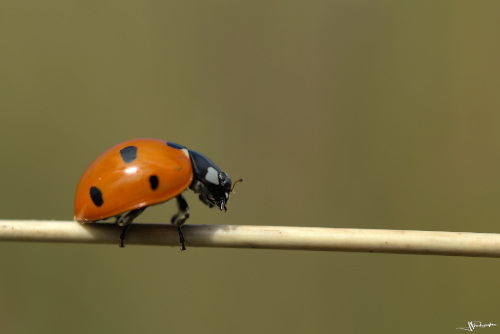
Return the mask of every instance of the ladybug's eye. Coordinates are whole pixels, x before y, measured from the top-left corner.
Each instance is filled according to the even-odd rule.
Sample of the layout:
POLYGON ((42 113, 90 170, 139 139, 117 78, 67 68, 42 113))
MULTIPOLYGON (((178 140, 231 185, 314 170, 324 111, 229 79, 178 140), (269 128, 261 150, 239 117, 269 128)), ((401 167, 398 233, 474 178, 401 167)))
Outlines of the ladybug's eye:
POLYGON ((227 174, 224 172, 219 172, 218 179, 219 177, 219 184, 223 187, 224 187, 228 184, 231 184, 231 181, 227 174))

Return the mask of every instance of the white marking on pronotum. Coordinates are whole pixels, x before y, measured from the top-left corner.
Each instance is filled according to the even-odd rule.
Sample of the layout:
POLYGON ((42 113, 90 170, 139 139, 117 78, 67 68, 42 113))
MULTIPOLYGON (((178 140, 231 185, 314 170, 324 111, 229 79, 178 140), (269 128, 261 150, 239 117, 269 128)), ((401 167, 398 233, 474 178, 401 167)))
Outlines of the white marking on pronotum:
POLYGON ((218 173, 213 167, 208 167, 207 170, 207 174, 205 175, 205 179, 209 182, 217 185, 219 184, 218 173))
POLYGON ((181 150, 186 156, 187 157, 189 158, 189 153, 187 149, 185 148, 181 149, 181 150))

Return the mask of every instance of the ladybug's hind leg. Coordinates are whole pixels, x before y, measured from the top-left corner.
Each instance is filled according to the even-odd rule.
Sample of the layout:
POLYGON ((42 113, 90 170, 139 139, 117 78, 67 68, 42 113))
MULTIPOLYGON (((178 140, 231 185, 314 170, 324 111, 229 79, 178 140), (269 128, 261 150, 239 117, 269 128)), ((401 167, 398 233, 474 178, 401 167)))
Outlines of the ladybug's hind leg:
POLYGON ((182 246, 181 250, 185 250, 184 237, 182 232, 181 227, 189 217, 189 209, 188 205, 186 201, 182 195, 178 195, 176 198, 179 210, 177 214, 172 217, 171 222, 173 224, 177 226, 179 234, 180 240, 180 242, 182 246))
POLYGON ((120 247, 124 247, 124 240, 127 232, 130 226, 134 219, 142 213, 147 208, 142 208, 138 209, 127 212, 124 214, 116 217, 117 219, 116 223, 120 226, 122 226, 123 227, 122 232, 120 236, 120 247))

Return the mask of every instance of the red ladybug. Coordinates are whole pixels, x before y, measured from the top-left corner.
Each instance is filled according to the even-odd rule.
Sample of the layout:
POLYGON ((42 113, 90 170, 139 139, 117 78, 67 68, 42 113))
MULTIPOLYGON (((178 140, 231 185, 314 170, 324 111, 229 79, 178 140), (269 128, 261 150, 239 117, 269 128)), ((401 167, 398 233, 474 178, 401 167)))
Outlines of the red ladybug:
MULTIPOLYGON (((122 143, 111 148, 99 156, 88 168, 83 175, 77 187, 75 199, 75 220, 84 223, 89 223, 113 217, 117 218, 117 224, 124 227, 120 237, 122 248, 127 229, 134 219, 144 211, 148 206, 165 202, 175 197, 177 200, 179 211, 170 221, 178 227, 182 250, 185 250, 184 239, 181 227, 189 217, 189 210, 187 202, 181 194, 188 188, 199 194, 199 199, 209 207, 215 206, 222 210, 227 211, 226 204, 234 186, 230 178, 205 156, 178 144, 156 139, 134 139, 122 143)), ((241 182, 241 178, 234 183, 241 182)))

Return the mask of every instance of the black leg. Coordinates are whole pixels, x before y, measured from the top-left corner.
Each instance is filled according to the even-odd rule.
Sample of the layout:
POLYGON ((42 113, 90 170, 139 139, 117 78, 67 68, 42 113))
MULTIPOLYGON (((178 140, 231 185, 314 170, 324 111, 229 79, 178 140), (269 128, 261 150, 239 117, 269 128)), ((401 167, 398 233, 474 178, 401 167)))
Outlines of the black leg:
POLYGON ((181 227, 189 217, 189 209, 188 205, 186 201, 182 195, 180 195, 176 197, 179 210, 177 214, 172 217, 171 222, 173 224, 177 226, 178 228, 179 235, 180 239, 180 242, 182 246, 181 250, 185 250, 184 237, 182 232, 181 227))
POLYGON ((181 227, 182 226, 178 226, 178 230, 181 246, 181 251, 186 250, 185 243, 185 241, 181 227))
POLYGON ((130 211, 122 215, 118 216, 117 215, 117 220, 116 222, 118 225, 123 227, 122 232, 120 236, 120 247, 124 247, 124 242, 126 234, 130 226, 130 225, 136 217, 140 215, 147 208, 140 208, 142 209, 138 209, 130 211))
POLYGON ((120 235, 120 245, 118 245, 122 248, 126 246, 124 246, 124 241, 126 234, 128 230, 131 225, 132 224, 128 224, 128 225, 123 226, 122 231, 120 235))

